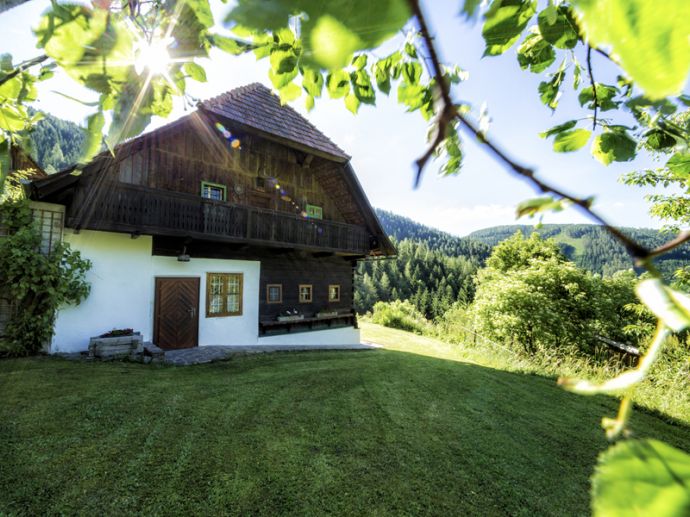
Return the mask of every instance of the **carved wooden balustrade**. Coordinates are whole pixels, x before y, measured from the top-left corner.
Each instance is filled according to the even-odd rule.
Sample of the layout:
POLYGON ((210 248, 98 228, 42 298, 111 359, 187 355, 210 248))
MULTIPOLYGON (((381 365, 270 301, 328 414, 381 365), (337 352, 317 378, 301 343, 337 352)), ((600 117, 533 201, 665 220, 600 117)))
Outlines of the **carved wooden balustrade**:
MULTIPOLYGON (((68 214, 67 224, 72 227, 153 235, 187 236, 192 238, 230 242, 246 242, 263 245, 364 254, 370 250, 370 236, 364 227, 323 220, 309 219, 283 212, 210 200, 188 194, 166 191, 121 183, 103 184, 103 193, 95 199, 87 212, 68 214)), ((85 188, 76 194, 87 197, 89 188, 85 188)), ((77 206, 82 203, 75 203, 71 206, 77 206)))

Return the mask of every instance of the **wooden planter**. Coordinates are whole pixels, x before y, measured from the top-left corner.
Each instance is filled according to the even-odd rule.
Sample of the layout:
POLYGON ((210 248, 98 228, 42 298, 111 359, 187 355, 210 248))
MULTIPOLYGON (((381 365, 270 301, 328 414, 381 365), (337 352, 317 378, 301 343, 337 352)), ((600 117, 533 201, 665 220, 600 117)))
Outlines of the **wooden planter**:
POLYGON ((136 333, 128 336, 106 337, 96 337, 90 338, 89 349, 89 356, 106 359, 122 358, 130 356, 141 345, 143 345, 143 339, 140 333, 136 333))

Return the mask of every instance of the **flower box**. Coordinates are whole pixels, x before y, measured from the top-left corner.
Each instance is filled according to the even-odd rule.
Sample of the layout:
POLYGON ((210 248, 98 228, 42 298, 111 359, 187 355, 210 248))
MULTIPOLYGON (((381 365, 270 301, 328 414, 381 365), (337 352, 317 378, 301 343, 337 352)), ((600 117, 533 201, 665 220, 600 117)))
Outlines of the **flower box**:
POLYGON ((316 314, 317 318, 330 318, 338 316, 338 311, 331 311, 329 312, 320 312, 316 314))
POLYGON ((123 335, 112 337, 94 337, 90 338, 89 347, 89 356, 105 359, 111 359, 128 357, 139 348, 143 346, 143 336, 138 332, 127 335, 123 335))
POLYGON ((304 319, 304 315, 291 315, 289 316, 279 316, 277 317, 277 321, 282 322, 286 322, 303 320, 304 319))

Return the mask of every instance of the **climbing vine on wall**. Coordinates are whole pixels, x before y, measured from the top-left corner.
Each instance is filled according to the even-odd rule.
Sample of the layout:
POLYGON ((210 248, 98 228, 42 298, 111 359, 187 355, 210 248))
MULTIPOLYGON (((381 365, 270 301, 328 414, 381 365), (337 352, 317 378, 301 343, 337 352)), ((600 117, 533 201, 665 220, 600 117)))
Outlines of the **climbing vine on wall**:
POLYGON ((6 235, 0 238, 0 292, 9 299, 13 310, 0 345, 0 355, 27 355, 36 353, 51 339, 56 311, 61 305, 79 303, 88 296, 90 288, 84 277, 91 266, 90 261, 83 259, 79 252, 70 250, 69 245, 61 243, 47 254, 40 253, 41 234, 33 223, 29 203, 23 195, 19 181, 27 173, 16 173, 9 177, 3 193, 0 197, 0 223, 6 235))

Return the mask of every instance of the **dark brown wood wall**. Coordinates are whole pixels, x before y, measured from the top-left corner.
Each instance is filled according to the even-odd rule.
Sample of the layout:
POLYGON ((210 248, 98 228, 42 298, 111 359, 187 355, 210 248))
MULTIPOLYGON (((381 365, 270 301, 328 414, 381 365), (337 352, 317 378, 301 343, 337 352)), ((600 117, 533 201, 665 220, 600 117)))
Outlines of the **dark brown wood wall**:
POLYGON ((362 224, 361 216, 348 189, 332 178, 341 165, 319 158, 311 157, 282 145, 251 135, 238 133, 242 149, 234 149, 212 129, 197 120, 145 139, 126 157, 120 160, 111 174, 122 182, 199 195, 202 180, 227 186, 227 202, 273 209, 294 214, 299 213, 292 204, 284 198, 272 182, 268 181, 264 192, 256 188, 256 178, 275 178, 286 195, 304 210, 307 203, 323 207, 323 219, 354 224, 362 224))
POLYGON ((352 264, 340 257, 331 257, 317 258, 295 254, 288 255, 262 259, 261 264, 261 272, 259 313, 262 320, 274 320, 276 316, 287 309, 296 309, 307 317, 311 317, 321 311, 330 311, 346 312, 351 310, 353 301, 352 264), (267 284, 282 284, 283 302, 279 304, 268 304, 266 298, 266 288, 267 284), (299 303, 299 284, 312 284, 312 303, 299 303), (328 287, 332 284, 341 285, 340 302, 328 302, 328 287))
MULTIPOLYGON (((319 311, 329 311, 349 312, 353 306, 353 269, 355 265, 352 259, 335 255, 319 257, 307 252, 295 251, 280 251, 268 248, 242 247, 233 245, 195 241, 188 245, 186 250, 192 258, 207 258, 245 260, 257 260, 261 262, 259 296, 259 307, 260 321, 273 321, 276 316, 287 309, 296 309, 309 318, 319 311), (282 284, 283 302, 278 304, 268 304, 266 300, 266 288, 267 284, 282 284), (312 284, 312 303, 299 303, 298 289, 300 284, 312 284), (328 286, 332 284, 339 284, 341 288, 340 301, 328 303, 328 286)), ((168 237, 153 237, 153 255, 177 256, 182 249, 183 243, 180 239, 168 237)))

